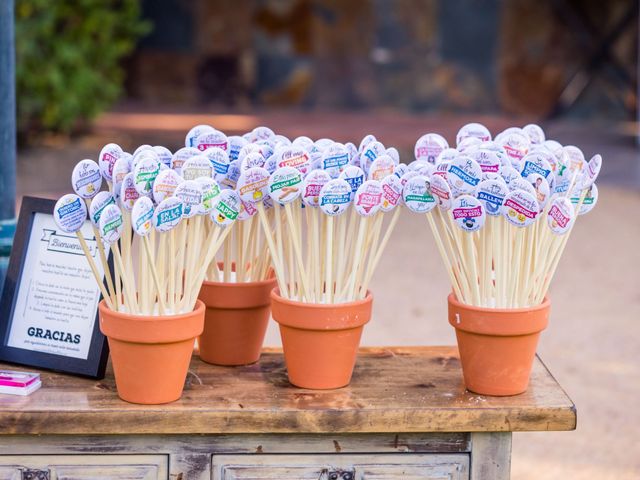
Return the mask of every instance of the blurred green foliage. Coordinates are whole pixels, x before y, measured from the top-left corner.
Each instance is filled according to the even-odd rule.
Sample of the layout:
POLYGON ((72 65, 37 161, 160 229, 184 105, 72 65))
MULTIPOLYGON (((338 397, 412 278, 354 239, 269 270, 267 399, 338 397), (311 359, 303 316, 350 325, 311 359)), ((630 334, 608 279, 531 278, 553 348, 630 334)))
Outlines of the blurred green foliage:
POLYGON ((140 18, 140 0, 85 0, 63 1, 39 0, 16 0, 16 78, 18 121, 18 129, 23 134, 28 131, 43 131, 68 132, 75 130, 113 104, 121 93, 124 73, 120 65, 122 59, 132 51, 138 39, 150 30, 150 24, 140 18))

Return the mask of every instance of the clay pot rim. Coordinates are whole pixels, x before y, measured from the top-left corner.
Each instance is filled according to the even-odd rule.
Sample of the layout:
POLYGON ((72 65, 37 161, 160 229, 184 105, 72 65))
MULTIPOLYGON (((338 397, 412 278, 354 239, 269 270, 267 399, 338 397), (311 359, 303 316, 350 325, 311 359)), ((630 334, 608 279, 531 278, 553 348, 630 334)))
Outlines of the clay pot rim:
POLYGON ((543 310, 549 307, 551 303, 549 297, 545 297, 543 301, 540 305, 530 307, 512 308, 502 308, 480 307, 467 304, 458 301, 454 293, 450 293, 447 300, 453 305, 459 308, 475 311, 498 314, 502 313, 506 314, 521 313, 543 310))
POLYGON ((206 281, 208 280, 203 281, 203 286, 215 286, 221 288, 227 287, 232 288, 245 288, 266 286, 269 284, 273 284, 277 283, 277 279, 275 277, 271 277, 265 280, 250 282, 226 282, 206 281))
POLYGON ((185 318, 190 317, 195 313, 200 313, 200 311, 204 312, 205 308, 205 304, 199 299, 196 300, 196 306, 193 311, 178 314, 168 315, 139 315, 126 312, 122 312, 110 309, 106 304, 104 299, 99 302, 99 308, 100 312, 108 312, 109 315, 116 315, 125 320, 144 322, 149 322, 164 321, 184 319, 185 318))
POLYGON ((276 286, 271 292, 272 308, 272 317, 281 327, 302 330, 320 332, 327 332, 343 330, 351 330, 361 328, 371 320, 371 312, 373 300, 372 294, 369 290, 365 299, 342 303, 330 304, 308 303, 283 298, 279 294, 279 290, 276 286), (283 310, 288 311, 290 314, 279 315, 283 310))
POLYGON ((500 308, 478 307, 460 303, 452 292, 448 297, 448 305, 449 309, 448 318, 449 323, 457 330, 466 332, 470 334, 499 337, 509 337, 536 334, 542 331, 548 326, 549 313, 551 302, 547 296, 540 305, 531 307, 508 309, 500 308), (459 315, 453 315, 452 308, 459 311, 459 315))
POLYGON ((275 287, 271 292, 271 298, 283 304, 286 304, 295 307, 312 307, 320 309, 326 309, 345 308, 353 306, 358 306, 366 304, 373 300, 373 296, 370 290, 367 290, 367 294, 364 299, 352 301, 353 302, 334 303, 328 304, 314 303, 302 302, 285 298, 280 295, 279 287, 275 287))

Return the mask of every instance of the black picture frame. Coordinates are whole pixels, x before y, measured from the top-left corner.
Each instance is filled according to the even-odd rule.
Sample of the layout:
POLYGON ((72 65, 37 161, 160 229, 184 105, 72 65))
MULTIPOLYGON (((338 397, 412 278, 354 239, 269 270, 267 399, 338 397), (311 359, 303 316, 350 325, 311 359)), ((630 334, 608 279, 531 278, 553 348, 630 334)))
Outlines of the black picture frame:
MULTIPOLYGON (((96 307, 96 317, 91 338, 87 359, 76 358, 8 346, 8 339, 11 329, 17 296, 21 282, 24 264, 28 250, 34 218, 37 213, 53 216, 55 200, 27 196, 23 197, 4 286, 0 303, 0 360, 6 362, 69 374, 96 379, 104 378, 109 351, 107 340, 100 331, 98 313, 96 307)), ((112 260, 109 258, 110 270, 112 260)))

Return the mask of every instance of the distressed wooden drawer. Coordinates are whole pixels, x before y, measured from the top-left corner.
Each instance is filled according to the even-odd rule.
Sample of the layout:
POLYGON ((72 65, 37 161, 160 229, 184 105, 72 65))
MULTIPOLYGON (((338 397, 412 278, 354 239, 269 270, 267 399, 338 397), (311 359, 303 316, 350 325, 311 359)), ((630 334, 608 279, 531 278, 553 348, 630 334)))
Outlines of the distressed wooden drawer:
POLYGON ((214 456, 212 462, 212 480, 272 480, 380 480, 401 479, 418 480, 464 480, 469 478, 469 454, 453 454, 449 455, 431 454, 363 454, 361 455, 258 455, 214 456))
POLYGON ((33 455, 29 456, 11 455, 0 455, 0 480, 94 480, 99 479, 145 480, 168 479, 168 456, 164 455, 33 455))

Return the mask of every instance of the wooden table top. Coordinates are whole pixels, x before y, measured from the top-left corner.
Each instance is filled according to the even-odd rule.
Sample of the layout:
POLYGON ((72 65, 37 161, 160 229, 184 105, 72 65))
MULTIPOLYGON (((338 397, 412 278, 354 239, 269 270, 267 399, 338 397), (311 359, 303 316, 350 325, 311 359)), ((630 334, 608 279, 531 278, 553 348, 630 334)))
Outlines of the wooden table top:
MULTIPOLYGON (((527 431, 573 430, 576 425, 576 407, 541 361, 536 359, 528 392, 514 397, 487 397, 468 392, 464 387, 456 347, 418 347, 384 348, 361 348, 351 386, 331 391, 315 391, 296 388, 288 383, 282 355, 278 350, 267 349, 257 364, 240 367, 215 367, 193 358, 182 399, 171 404, 155 406, 132 405, 117 398, 113 376, 109 369, 105 380, 96 381, 42 371, 43 387, 28 397, 0 395, 0 434, 169 434, 318 433, 527 431)), ((0 364, 0 368, 17 368, 0 364)))

